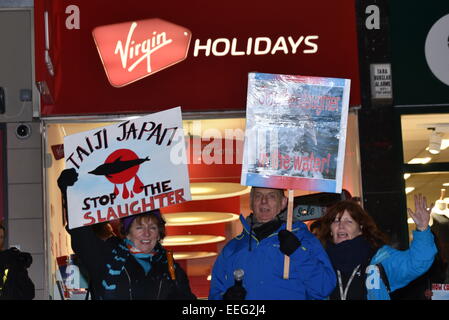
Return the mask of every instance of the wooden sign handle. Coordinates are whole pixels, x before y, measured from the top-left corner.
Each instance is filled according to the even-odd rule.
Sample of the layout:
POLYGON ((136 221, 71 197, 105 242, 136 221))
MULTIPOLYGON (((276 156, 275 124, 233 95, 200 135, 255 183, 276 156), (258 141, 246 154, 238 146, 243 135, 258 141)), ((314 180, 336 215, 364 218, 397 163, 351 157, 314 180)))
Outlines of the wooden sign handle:
MULTIPOLYGON (((292 229, 293 208, 294 200, 293 202, 294 195, 294 191, 292 190, 288 190, 288 202, 286 230, 291 231, 292 229)), ((289 256, 285 255, 284 258, 284 273, 283 277, 284 279, 288 279, 289 278, 290 260, 289 256)))

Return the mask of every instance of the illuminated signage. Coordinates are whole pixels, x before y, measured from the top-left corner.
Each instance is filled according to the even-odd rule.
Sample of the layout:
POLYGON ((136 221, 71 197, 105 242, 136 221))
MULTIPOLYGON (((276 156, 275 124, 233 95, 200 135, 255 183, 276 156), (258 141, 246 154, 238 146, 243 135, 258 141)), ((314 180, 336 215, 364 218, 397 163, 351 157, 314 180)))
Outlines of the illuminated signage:
POLYGON ((185 28, 160 19, 150 19, 146 20, 136 21, 97 27, 93 31, 93 36, 100 56, 108 78, 112 86, 117 87, 121 87, 146 77, 182 61, 186 58, 188 52, 191 36, 191 32, 185 28))
MULTIPOLYGON (((184 60, 187 56, 192 33, 188 29, 160 19, 144 20, 103 26, 95 28, 93 32, 94 39, 109 81, 113 87, 121 87, 148 76, 184 60)), ((313 54, 318 52, 318 35, 301 35, 296 37, 288 36, 280 36, 273 40, 269 37, 250 37, 246 39, 228 38, 207 39, 203 41, 199 39, 194 40, 193 57, 207 56, 235 56, 291 54, 313 54)))

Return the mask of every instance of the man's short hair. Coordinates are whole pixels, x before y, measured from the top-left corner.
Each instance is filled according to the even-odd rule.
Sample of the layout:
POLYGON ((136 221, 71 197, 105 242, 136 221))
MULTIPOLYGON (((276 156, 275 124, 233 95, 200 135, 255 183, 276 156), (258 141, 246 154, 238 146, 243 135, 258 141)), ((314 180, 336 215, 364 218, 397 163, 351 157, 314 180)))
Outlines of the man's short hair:
POLYGON ((251 200, 254 195, 254 191, 256 188, 263 189, 272 189, 278 191, 279 195, 281 199, 285 196, 284 189, 271 188, 263 187, 256 187, 254 186, 251 188, 250 195, 251 200))

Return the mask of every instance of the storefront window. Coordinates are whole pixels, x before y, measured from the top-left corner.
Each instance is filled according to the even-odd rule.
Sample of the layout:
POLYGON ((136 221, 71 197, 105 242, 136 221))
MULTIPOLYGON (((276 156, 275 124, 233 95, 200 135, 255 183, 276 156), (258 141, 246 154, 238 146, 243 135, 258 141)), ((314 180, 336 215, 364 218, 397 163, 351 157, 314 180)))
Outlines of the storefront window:
MULTIPOLYGON (((241 168, 246 121, 245 117, 223 118, 202 118, 197 114, 193 116, 184 116, 183 126, 187 147, 190 187, 192 195, 192 201, 162 208, 161 210, 167 223, 167 237, 162 241, 165 247, 173 250, 175 259, 187 272, 193 292, 199 298, 207 298, 211 271, 217 256, 225 244, 243 230, 238 220, 239 214, 250 215, 249 198, 249 187, 240 185, 241 168)), ((85 293, 86 281, 73 265, 74 258, 69 235, 65 229, 65 222, 62 215, 61 196, 56 182, 60 172, 65 168, 63 145, 66 136, 127 120, 106 117, 97 119, 79 119, 47 120, 44 124, 45 136, 46 202, 47 245, 50 249, 47 257, 50 293, 54 299, 78 299, 85 293)), ((343 187, 356 197, 362 197, 357 114, 357 110, 351 110, 348 117, 346 152, 344 164, 343 187)), ((311 191, 295 190, 295 196, 315 193, 311 191)))
MULTIPOLYGON (((429 226, 435 236, 439 251, 435 261, 435 265, 449 261, 449 136, 449 114, 424 114, 402 115, 401 120, 402 129, 405 190, 407 201, 407 207, 415 211, 414 196, 420 194, 426 196, 428 208, 432 208, 429 226)), ((446 265, 438 275, 437 283, 447 283, 449 271, 446 265)), ((410 216, 408 217, 409 239, 413 240, 413 231, 417 227, 410 216)))
POLYGON ((411 164, 439 163, 444 162, 449 162, 449 114, 420 114, 418 115, 403 115, 401 119, 402 125, 403 151, 404 163, 411 164))

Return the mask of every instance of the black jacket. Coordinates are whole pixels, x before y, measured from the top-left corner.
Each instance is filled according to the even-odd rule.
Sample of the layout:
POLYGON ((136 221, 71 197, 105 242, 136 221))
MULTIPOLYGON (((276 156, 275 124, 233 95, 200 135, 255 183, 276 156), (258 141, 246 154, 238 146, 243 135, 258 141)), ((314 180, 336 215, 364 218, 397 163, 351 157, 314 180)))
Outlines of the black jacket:
POLYGON ((74 251, 87 271, 88 274, 92 299, 119 300, 175 300, 177 299, 188 300, 196 298, 190 290, 189 282, 186 274, 178 264, 175 265, 176 280, 172 280, 169 275, 165 249, 158 244, 158 255, 152 259, 151 268, 150 272, 146 276, 143 269, 134 257, 130 254, 126 259, 123 270, 115 277, 114 288, 107 291, 103 283, 108 277, 109 270, 106 266, 113 264, 116 250, 123 242, 120 238, 112 237, 105 241, 98 238, 94 233, 91 227, 82 227, 68 230, 71 236, 72 246, 74 251))
POLYGON ((32 300, 35 296, 35 287, 28 275, 27 268, 29 268, 32 262, 32 258, 30 254, 26 252, 20 252, 16 247, 0 252, 0 300, 32 300))

